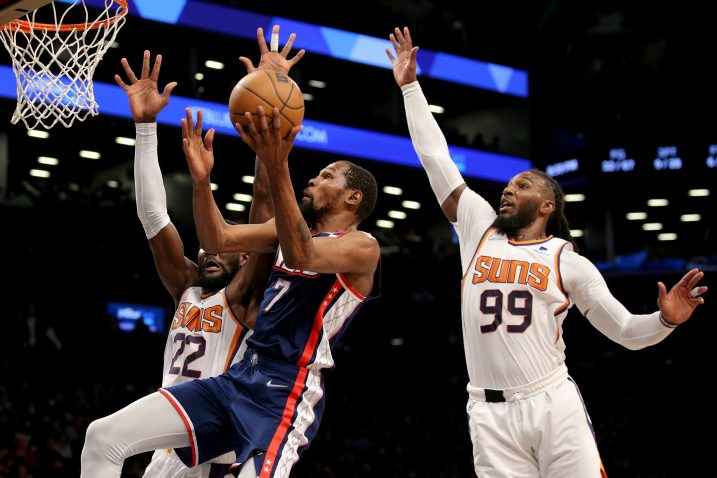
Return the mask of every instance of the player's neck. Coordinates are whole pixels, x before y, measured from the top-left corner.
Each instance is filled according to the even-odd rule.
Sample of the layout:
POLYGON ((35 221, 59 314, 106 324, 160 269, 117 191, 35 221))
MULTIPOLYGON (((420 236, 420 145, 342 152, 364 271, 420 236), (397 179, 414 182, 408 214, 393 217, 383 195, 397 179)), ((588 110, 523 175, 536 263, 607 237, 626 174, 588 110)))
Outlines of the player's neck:
POLYGON ((329 217, 324 217, 312 225, 310 229, 313 234, 324 232, 349 232, 357 229, 356 218, 352 213, 348 214, 340 213, 329 217))
POLYGON ((520 242, 529 241, 533 241, 545 239, 547 238, 546 230, 542 227, 538 227, 534 224, 527 227, 516 231, 507 237, 511 240, 520 242))

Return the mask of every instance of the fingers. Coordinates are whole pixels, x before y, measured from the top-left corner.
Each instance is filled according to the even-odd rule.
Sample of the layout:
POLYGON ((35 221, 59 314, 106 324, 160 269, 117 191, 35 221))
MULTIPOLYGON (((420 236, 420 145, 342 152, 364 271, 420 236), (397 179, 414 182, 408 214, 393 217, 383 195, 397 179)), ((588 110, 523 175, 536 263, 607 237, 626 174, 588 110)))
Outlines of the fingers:
POLYGON ((405 49, 406 47, 406 40, 401 31, 398 27, 397 28, 396 26, 395 31, 396 38, 400 45, 405 49))
POLYGON ((691 279, 699 270, 695 268, 685 274, 675 286, 676 287, 687 287, 688 284, 691 279))
POLYGON ((193 132, 192 127, 194 123, 193 122, 192 112, 190 108, 185 108, 185 110, 186 118, 182 120, 183 122, 183 126, 186 126, 187 131, 186 132, 186 136, 187 138, 191 137, 193 132))
POLYGON ((165 104, 168 103, 171 94, 173 90, 177 85, 177 82, 169 82, 165 87, 162 93, 163 98, 165 102, 165 104))
POLYGON ((413 63, 417 62, 416 61, 417 54, 419 47, 413 47, 410 52, 410 61, 413 63))
POLYGON ((391 53, 389 48, 386 48, 385 50, 387 54, 387 55, 392 63, 395 63, 395 58, 392 53, 391 53))
POLYGON ((658 305, 661 304, 667 294, 666 286, 662 281, 658 282, 658 305))
POLYGON ((154 65, 153 64, 152 70, 149 76, 149 77, 152 81, 157 82, 158 80, 159 75, 161 67, 162 59, 162 55, 158 54, 156 57, 154 65))
POLYGON ((257 109, 258 120, 259 124, 259 128, 262 139, 263 139, 267 136, 269 132, 269 128, 267 119, 263 107, 259 106, 257 109))
POLYGON ((149 50, 144 50, 143 60, 141 74, 141 75, 140 79, 146 79, 149 77, 150 67, 150 54, 149 50))
POLYGON ((697 269, 692 269, 694 270, 689 272, 697 271, 690 277, 690 278, 687 283, 686 287, 689 289, 694 289, 697 284, 704 276, 704 272, 700 271, 697 269))
POLYGON ((264 29, 260 27, 256 29, 256 40, 259 44, 259 53, 263 55, 263 54, 268 52, 269 50, 266 46, 266 40, 264 37, 264 29))
POLYGON ((298 125, 293 127, 286 139, 286 140, 289 144, 293 146, 293 144, 297 135, 303 130, 303 125, 298 125))
POLYGON ((295 65, 304 55, 306 50, 302 49, 292 58, 292 59, 288 61, 290 65, 291 66, 295 65))
POLYGON ((401 48, 395 37, 393 33, 389 35, 389 38, 397 55, 399 55, 400 54, 400 50, 401 48))
POLYGON ((125 84, 119 75, 114 75, 114 78, 117 84, 125 91, 126 91, 129 89, 129 85, 125 84))
POLYGON ((288 40, 282 49, 281 54, 283 56, 286 58, 291 50, 296 37, 296 33, 291 33, 289 38, 288 40))
POLYGON ((196 135, 201 137, 202 133, 202 131, 203 111, 200 109, 198 109, 197 114, 197 120, 196 124, 194 128, 194 132, 196 135))
POLYGON ((280 29, 279 25, 274 25, 270 41, 270 51, 273 52, 278 52, 279 36, 279 29, 280 29))
POLYGON ((204 144, 208 152, 213 152, 213 141, 215 133, 215 129, 211 128, 207 133, 204 140, 204 144))
POLYGON ((249 58, 242 56, 238 59, 243 63, 247 70, 247 73, 251 73, 255 71, 256 71, 256 67, 254 66, 252 61, 249 58))
POLYGON ((130 84, 133 84, 138 81, 138 80, 131 67, 130 67, 128 62, 126 58, 122 58, 121 63, 127 76, 130 81, 130 84))
POLYGON ((412 48, 412 41, 409 29, 407 28, 409 27, 404 27, 404 37, 406 41, 406 44, 407 48, 412 48))
POLYGON ((281 139, 281 123, 280 112, 278 107, 274 107, 272 110, 272 133, 276 139, 281 139))

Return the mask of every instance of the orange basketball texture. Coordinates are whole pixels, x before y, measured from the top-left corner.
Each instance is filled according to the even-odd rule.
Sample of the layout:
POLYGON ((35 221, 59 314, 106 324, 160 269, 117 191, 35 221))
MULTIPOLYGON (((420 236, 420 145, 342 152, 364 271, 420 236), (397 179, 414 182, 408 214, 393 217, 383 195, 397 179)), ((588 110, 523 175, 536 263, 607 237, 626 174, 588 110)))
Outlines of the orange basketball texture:
POLYGON ((256 128, 259 129, 257 110, 258 105, 263 107, 268 120, 272 118, 272 107, 279 108, 281 123, 281 135, 284 139, 294 126, 301 124, 304 114, 304 101, 303 96, 297 84, 287 75, 271 70, 257 70, 243 77, 232 90, 229 101, 229 112, 233 124, 239 123, 243 127, 247 126, 246 112, 251 112, 256 128))

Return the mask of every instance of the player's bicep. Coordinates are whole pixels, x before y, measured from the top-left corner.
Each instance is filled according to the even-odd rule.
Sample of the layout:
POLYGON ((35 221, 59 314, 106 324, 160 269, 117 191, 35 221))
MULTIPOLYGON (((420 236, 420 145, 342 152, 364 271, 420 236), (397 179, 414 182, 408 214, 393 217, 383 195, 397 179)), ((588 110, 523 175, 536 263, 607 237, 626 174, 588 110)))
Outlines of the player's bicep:
POLYGON ((314 251, 308 263, 302 265, 302 269, 320 273, 370 273, 374 271, 380 255, 380 247, 375 239, 360 232, 355 232, 342 237, 317 237, 312 239, 312 244, 314 251))
POLYGON ((466 183, 462 183, 457 187, 453 190, 446 200, 441 204, 441 208, 445 216, 453 223, 457 221, 457 211, 459 200, 464 191, 467 187, 466 183))
POLYGON ((166 226, 155 236, 148 241, 152 252, 157 270, 161 280, 165 287, 176 300, 186 288, 196 282, 198 275, 198 268, 196 264, 185 257, 183 243, 174 225, 170 223, 166 226))

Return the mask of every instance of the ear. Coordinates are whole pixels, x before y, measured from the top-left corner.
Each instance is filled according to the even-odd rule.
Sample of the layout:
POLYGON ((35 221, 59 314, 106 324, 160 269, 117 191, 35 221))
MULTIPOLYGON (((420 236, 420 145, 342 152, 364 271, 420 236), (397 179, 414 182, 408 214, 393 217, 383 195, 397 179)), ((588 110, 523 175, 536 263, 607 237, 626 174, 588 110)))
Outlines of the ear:
POLYGON ((352 189, 354 190, 349 190, 349 193, 345 200, 347 203, 355 206, 359 204, 363 198, 363 194, 361 190, 352 189))
POLYGON ((245 266, 247 262, 249 257, 249 253, 243 252, 241 254, 240 252, 239 263, 241 267, 244 267, 245 266))
POLYGON ((545 216, 549 216, 555 211, 555 207, 556 207, 555 203, 553 200, 547 199, 549 200, 544 200, 540 207, 540 212, 545 216))

